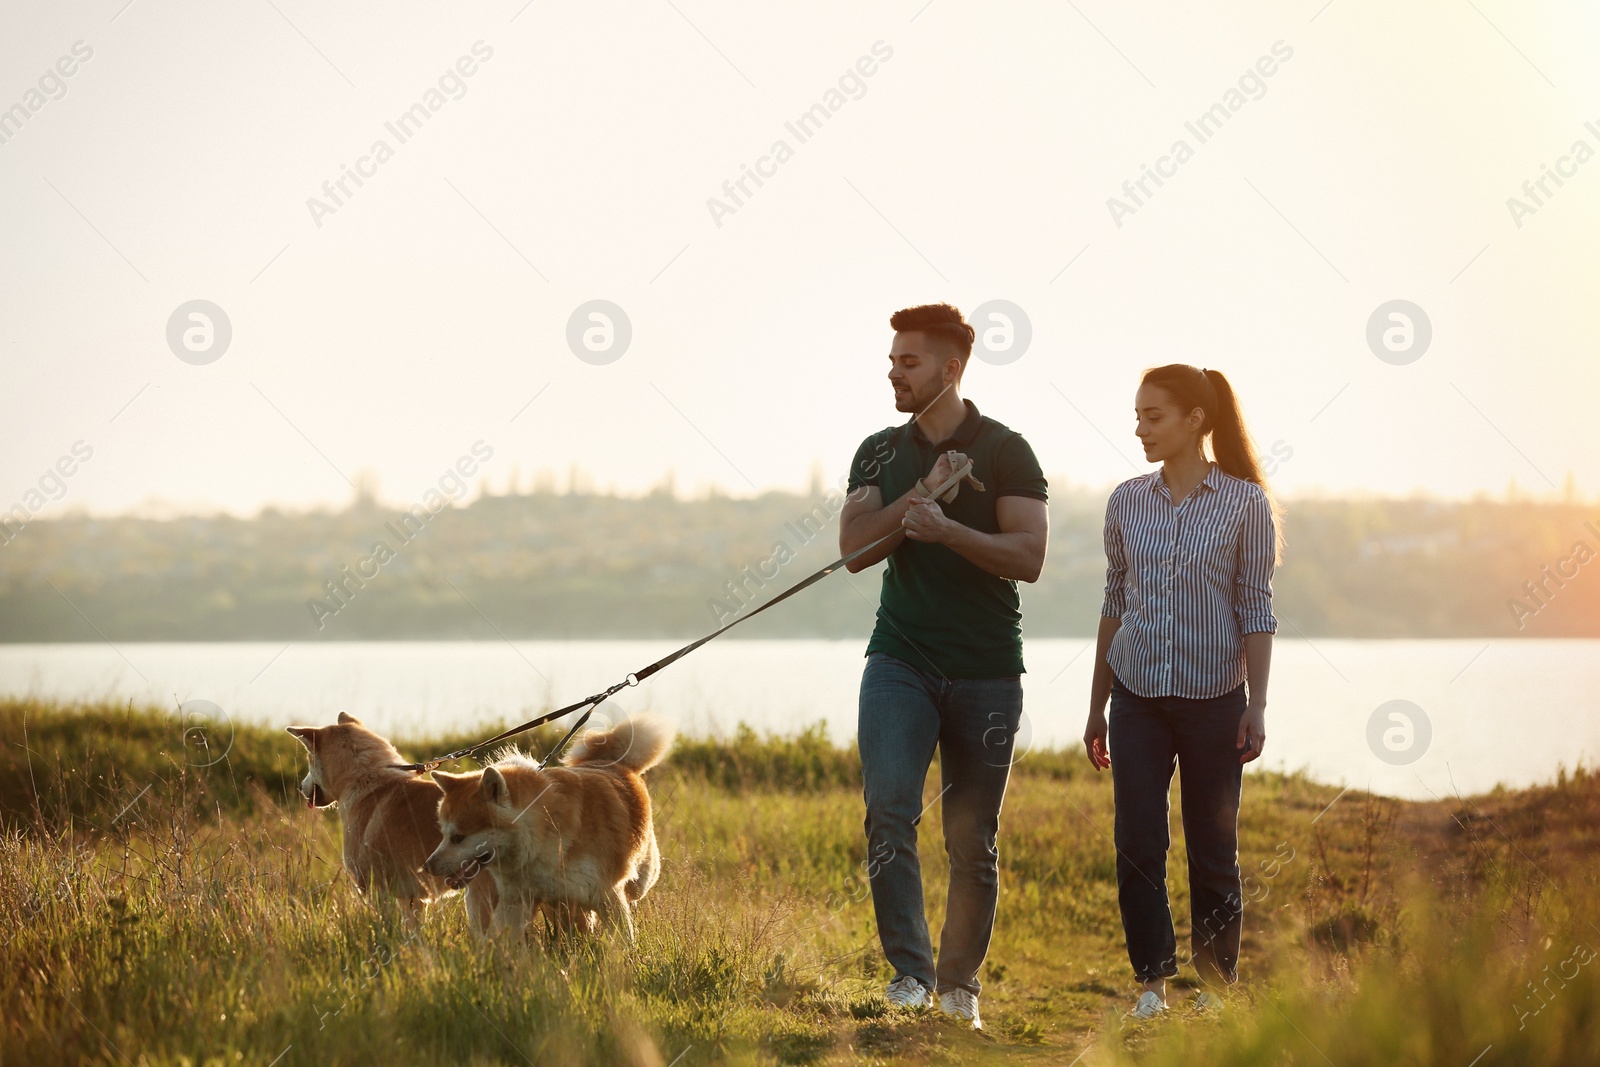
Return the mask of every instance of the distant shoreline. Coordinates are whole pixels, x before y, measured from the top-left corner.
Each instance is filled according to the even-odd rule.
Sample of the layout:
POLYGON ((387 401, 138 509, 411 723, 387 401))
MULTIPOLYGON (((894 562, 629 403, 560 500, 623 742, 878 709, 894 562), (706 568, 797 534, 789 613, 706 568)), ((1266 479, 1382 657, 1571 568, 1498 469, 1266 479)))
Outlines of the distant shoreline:
MULTIPOLYGON (((31 521, 0 548, 0 643, 128 641, 691 639, 745 613, 837 557, 837 509, 824 499, 787 494, 705 500, 536 495, 482 497, 458 506, 441 501, 425 522, 367 502, 336 512, 170 520, 62 518, 31 521)), ((1386 639, 1600 636, 1600 518, 1589 503, 1298 500, 1284 510, 1284 558, 1274 578, 1274 606, 1283 636, 1386 639)), ((1039 582, 1019 584, 1025 636, 1087 638, 1096 626, 1105 578, 1102 511, 1069 495, 1052 501, 1050 549, 1039 582)), ((856 574, 834 574, 738 631, 750 638, 865 638, 874 626, 881 566, 856 574)))

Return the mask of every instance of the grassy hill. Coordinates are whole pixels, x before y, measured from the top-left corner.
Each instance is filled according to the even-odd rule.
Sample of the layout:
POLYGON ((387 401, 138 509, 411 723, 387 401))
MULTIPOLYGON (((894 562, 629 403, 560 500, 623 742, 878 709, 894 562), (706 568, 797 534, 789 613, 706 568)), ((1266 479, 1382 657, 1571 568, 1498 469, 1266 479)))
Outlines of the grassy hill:
MULTIPOLYGON (((1600 775, 1564 773, 1548 787, 1422 804, 1394 801, 1270 772, 1247 777, 1240 844, 1247 902, 1241 981, 1220 1016, 1197 1016, 1177 982, 1170 1018, 1137 1025, 1123 1016, 1134 991, 1116 908, 1110 783, 1075 752, 1031 752, 1016 768, 1002 823, 1000 916, 984 977, 985 1035, 964 1031, 934 1015, 890 1013, 866 885, 856 755, 817 736, 687 741, 651 777, 664 859, 663 880, 638 909, 638 944, 479 946, 469 937, 460 901, 445 901, 417 927, 364 903, 340 870, 336 813, 306 811, 292 787, 302 772, 300 747, 284 734, 251 728, 201 735, 156 709, 0 703, 0 1064, 577 1064, 692 1065, 713 1063, 942 1064, 1557 1064, 1589 1062, 1600 1041, 1599 941, 1600 775)), ((922 821, 922 852, 935 930, 945 889, 938 805, 922 821)), ((1188 936, 1186 868, 1175 857, 1169 881, 1182 944, 1188 936)), ((455 737, 402 744, 414 756, 447 749, 455 737)))

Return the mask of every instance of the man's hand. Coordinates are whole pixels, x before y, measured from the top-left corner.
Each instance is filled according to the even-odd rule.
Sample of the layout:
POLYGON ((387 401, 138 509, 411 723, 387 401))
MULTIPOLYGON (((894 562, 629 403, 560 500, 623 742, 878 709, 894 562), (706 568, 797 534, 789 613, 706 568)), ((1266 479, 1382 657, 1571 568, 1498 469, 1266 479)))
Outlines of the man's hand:
POLYGON ((932 493, 950 477, 952 473, 966 463, 969 458, 963 453, 952 451, 942 452, 929 474, 922 479, 927 493, 932 493))
POLYGON ((1083 737, 1086 753, 1097 771, 1109 767, 1110 761, 1107 738, 1107 721, 1104 711, 1096 709, 1090 713, 1083 737))
POLYGON ((1236 748, 1244 750, 1240 757, 1240 763, 1244 764, 1259 758, 1263 750, 1265 738, 1264 720, 1265 706, 1252 703, 1241 717, 1236 740, 1236 748))
POLYGON ((901 523, 909 539, 922 542, 941 543, 949 539, 952 533, 963 527, 945 516, 937 502, 920 495, 913 495, 908 509, 901 523))

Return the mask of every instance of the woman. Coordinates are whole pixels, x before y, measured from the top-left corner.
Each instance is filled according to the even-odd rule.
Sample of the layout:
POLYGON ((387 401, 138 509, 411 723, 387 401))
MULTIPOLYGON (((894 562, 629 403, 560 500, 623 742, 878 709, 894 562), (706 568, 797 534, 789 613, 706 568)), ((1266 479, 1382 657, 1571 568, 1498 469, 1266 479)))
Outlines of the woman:
MULTIPOLYGON (((1177 364, 1146 371, 1136 395, 1137 433, 1148 461, 1162 463, 1158 471, 1123 482, 1110 496, 1104 529, 1107 581, 1099 628, 1085 747, 1096 769, 1113 768, 1119 903, 1131 964, 1143 988, 1132 1014, 1146 1019, 1166 1010, 1165 979, 1178 974, 1176 941, 1165 887, 1169 788, 1175 764, 1181 765, 1181 802, 1189 865, 1193 963, 1207 985, 1228 985, 1235 981, 1242 913, 1236 830, 1243 765, 1261 756, 1272 634, 1271 580, 1279 549, 1275 513, 1232 390, 1221 372, 1177 364)), ((1221 1001, 1210 990, 1200 993, 1201 1008, 1216 1008, 1221 1001)))

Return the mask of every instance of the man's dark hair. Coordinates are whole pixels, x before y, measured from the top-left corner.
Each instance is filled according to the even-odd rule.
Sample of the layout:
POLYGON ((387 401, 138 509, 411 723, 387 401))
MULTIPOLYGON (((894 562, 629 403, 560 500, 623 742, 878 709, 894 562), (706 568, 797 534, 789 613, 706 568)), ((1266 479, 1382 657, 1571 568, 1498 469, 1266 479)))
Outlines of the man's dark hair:
POLYGON ((890 326, 897 332, 917 331, 944 338, 953 344, 957 350, 964 368, 976 337, 974 330, 965 320, 959 310, 951 305, 941 303, 911 307, 895 312, 890 319, 890 326))

